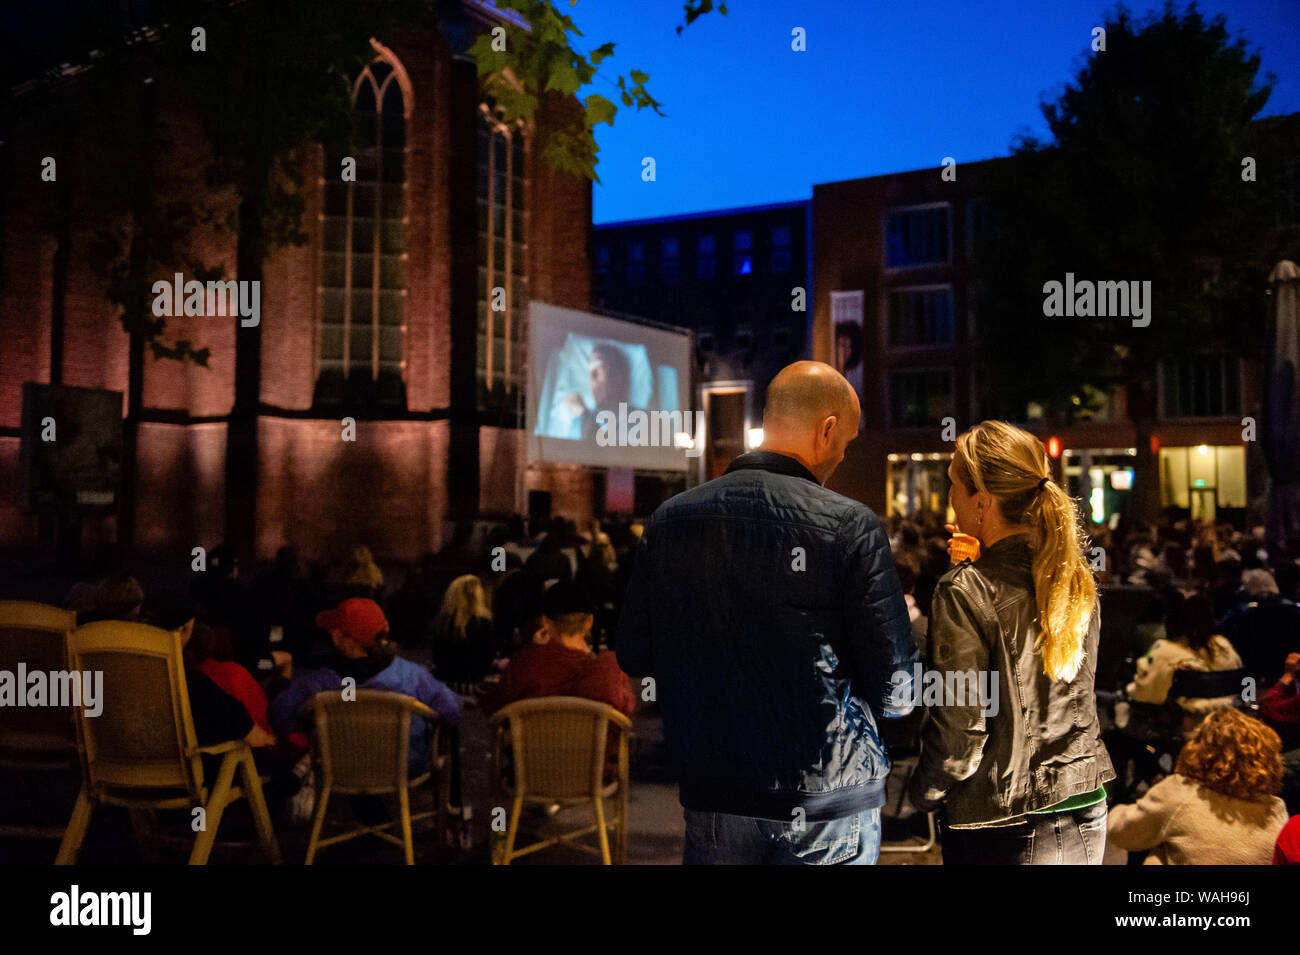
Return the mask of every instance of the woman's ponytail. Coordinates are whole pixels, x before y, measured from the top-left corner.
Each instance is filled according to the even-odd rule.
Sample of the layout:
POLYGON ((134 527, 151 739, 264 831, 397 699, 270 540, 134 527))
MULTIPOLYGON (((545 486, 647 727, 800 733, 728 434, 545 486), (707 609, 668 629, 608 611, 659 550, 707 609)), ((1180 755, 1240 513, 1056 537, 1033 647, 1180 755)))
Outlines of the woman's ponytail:
POLYGON ((1075 504, 1060 486, 1049 480, 1036 494, 1027 511, 1028 522, 1032 528, 1033 574, 1041 633, 1040 644, 1044 670, 1053 680, 1071 681, 1083 664, 1085 645, 1097 592, 1090 563, 1084 555, 1086 539, 1075 504))

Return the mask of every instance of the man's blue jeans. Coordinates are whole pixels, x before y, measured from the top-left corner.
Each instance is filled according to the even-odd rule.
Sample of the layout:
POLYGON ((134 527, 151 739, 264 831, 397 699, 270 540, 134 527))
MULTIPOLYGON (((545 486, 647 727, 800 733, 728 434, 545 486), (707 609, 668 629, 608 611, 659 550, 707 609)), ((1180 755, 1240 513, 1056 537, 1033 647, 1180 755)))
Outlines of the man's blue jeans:
POLYGON ((685 810, 686 832, 683 864, 871 865, 877 862, 881 837, 881 809, 876 808, 853 815, 825 822, 783 822, 746 816, 685 810))

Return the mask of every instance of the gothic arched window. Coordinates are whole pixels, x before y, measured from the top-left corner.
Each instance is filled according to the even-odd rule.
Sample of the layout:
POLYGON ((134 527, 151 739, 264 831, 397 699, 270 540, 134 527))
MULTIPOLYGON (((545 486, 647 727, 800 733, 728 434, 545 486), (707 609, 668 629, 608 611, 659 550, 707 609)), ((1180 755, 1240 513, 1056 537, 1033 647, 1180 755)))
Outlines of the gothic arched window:
POLYGON ((353 131, 348 153, 326 156, 321 260, 318 402, 404 407, 406 260, 406 121, 410 107, 397 63, 383 55, 364 69, 352 87, 353 131), (355 179, 343 179, 344 161, 348 156, 355 160, 355 179))

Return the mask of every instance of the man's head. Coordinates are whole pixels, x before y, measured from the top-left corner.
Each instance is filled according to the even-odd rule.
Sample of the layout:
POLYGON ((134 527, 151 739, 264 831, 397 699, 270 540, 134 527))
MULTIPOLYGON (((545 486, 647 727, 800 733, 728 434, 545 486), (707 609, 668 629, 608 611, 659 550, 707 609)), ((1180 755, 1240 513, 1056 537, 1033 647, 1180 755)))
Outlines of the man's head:
POLYGON ((574 649, 588 649, 588 636, 594 622, 594 604, 588 591, 580 585, 560 579, 545 591, 542 602, 543 626, 549 640, 574 649))
POLYGON ((589 380, 593 398, 598 409, 615 407, 618 403, 629 401, 631 386, 631 364, 625 352, 613 344, 602 343, 594 348, 589 360, 589 380))
POLYGON ((318 627, 329 632, 334 646, 345 658, 358 659, 369 655, 372 647, 380 637, 388 631, 388 623, 379 605, 372 600, 361 598, 352 598, 342 601, 336 609, 324 611, 317 615, 316 622, 318 627))
POLYGON ((799 361, 784 368, 775 376, 768 388, 763 421, 763 449, 795 457, 824 485, 844 457, 846 446, 857 437, 861 405, 856 392, 843 376, 824 362, 799 361))

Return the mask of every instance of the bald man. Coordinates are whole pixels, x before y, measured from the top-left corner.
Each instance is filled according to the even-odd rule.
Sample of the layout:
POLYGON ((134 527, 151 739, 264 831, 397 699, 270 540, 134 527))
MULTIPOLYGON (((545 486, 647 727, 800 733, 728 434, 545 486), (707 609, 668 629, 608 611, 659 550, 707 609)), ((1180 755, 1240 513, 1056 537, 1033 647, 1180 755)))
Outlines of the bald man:
POLYGON ((617 632, 616 654, 622 670, 641 679, 642 698, 658 702, 678 775, 686 825, 685 863, 873 864, 878 856, 887 761, 877 726, 879 718, 910 713, 912 693, 890 681, 896 673, 911 673, 917 655, 905 602, 882 523, 868 507, 823 487, 857 434, 861 405, 851 385, 828 364, 803 361, 779 371, 767 391, 763 447, 734 459, 723 476, 671 498, 656 511, 641 537, 617 632))

